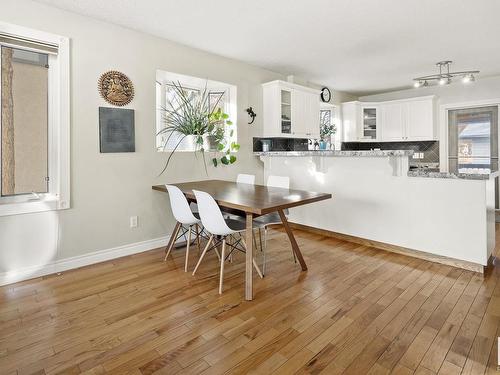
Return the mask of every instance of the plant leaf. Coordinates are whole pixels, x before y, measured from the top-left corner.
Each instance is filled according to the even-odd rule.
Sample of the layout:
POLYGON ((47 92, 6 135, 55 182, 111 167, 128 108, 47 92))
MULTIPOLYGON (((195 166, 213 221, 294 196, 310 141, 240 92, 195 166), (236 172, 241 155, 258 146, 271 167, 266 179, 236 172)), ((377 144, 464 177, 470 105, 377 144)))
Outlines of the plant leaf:
POLYGON ((216 167, 218 166, 218 162, 217 158, 214 158, 213 157, 212 162, 215 168, 216 167))
POLYGON ((232 164, 235 162, 236 162, 236 157, 233 155, 231 155, 229 160, 231 165, 232 164))
POLYGON ((222 163, 222 164, 227 165, 229 164, 229 161, 226 156, 224 156, 220 159, 222 163))

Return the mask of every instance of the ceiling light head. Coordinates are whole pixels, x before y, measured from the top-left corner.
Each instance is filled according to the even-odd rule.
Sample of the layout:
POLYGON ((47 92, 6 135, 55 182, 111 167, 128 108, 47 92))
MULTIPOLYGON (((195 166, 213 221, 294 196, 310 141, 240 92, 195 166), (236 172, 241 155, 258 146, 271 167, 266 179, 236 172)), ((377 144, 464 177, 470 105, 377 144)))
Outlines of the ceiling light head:
POLYGON ((438 82, 440 86, 441 85, 447 85, 451 83, 451 78, 441 77, 438 82))
POLYGON ((423 83, 422 87, 423 85, 423 87, 427 87, 429 84, 427 80, 424 80, 423 83))
POLYGON ((417 88, 421 87, 423 85, 422 81, 418 80, 420 81, 415 81, 414 83, 414 87, 417 88))
POLYGON ((464 75, 463 79, 462 77, 462 82, 464 83, 468 83, 476 81, 475 80, 475 78, 473 74, 471 73, 469 74, 464 75))

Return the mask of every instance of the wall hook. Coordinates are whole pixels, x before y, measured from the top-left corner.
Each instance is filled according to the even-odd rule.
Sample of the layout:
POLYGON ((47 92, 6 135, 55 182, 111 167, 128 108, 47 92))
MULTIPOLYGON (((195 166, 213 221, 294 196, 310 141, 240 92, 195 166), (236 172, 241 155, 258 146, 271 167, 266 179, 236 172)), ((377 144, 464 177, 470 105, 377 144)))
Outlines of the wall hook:
POLYGON ((253 124, 254 121, 256 116, 257 116, 255 112, 253 111, 252 107, 250 107, 246 109, 246 111, 251 118, 251 121, 247 123, 249 124, 253 124))

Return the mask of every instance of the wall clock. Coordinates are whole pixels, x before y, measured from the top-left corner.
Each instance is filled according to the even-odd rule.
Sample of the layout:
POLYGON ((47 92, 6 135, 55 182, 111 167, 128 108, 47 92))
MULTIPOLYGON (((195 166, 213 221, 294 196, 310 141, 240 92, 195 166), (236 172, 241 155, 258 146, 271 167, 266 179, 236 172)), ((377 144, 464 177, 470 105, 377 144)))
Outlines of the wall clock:
POLYGON ((330 90, 326 87, 324 87, 321 89, 321 93, 320 96, 322 101, 325 102, 330 102, 331 98, 331 94, 330 90))
POLYGON ((118 106, 123 106, 131 102, 134 96, 134 88, 130 79, 123 73, 116 71, 109 71, 101 75, 98 82, 98 86, 100 94, 108 103, 118 106))

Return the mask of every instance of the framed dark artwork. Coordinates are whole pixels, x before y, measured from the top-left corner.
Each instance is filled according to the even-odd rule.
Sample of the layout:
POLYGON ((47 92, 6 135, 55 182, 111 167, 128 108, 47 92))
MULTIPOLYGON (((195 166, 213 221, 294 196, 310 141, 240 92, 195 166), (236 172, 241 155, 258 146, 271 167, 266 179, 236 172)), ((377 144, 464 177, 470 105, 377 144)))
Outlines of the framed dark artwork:
POLYGON ((135 152, 134 110, 130 109, 99 107, 99 124, 100 146, 100 153, 106 153, 135 152))

